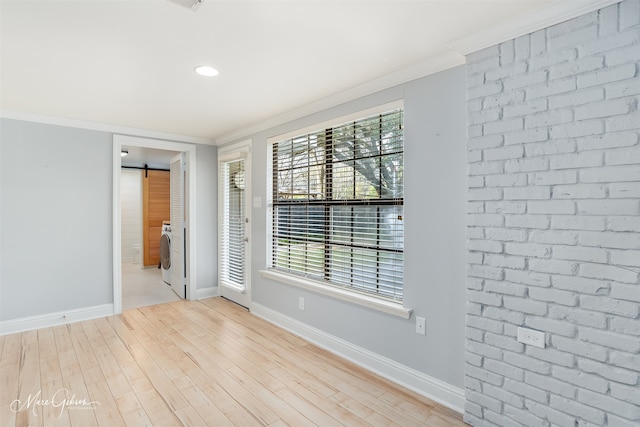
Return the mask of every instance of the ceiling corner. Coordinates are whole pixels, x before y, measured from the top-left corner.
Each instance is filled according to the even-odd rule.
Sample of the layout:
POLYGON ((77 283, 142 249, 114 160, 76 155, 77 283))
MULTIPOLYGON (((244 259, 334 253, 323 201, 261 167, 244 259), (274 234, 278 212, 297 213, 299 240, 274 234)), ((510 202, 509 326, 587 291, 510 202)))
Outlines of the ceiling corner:
POLYGON ((469 54, 501 43, 557 24, 622 1, 623 0, 585 0, 581 1, 554 1, 523 15, 504 22, 489 29, 452 41, 448 45, 451 49, 463 55, 469 54))

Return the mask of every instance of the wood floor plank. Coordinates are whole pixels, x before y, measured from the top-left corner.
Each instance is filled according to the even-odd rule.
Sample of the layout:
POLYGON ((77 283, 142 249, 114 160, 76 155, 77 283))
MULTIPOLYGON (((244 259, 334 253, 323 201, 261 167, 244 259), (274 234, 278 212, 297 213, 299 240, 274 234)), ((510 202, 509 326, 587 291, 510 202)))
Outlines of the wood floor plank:
MULTIPOLYGON (((145 326, 138 325, 138 321, 145 322, 145 319, 138 317, 136 320, 133 315, 128 322, 140 326, 145 332, 139 331, 140 343, 144 343, 146 349, 156 356, 155 360, 180 392, 184 395, 184 390, 189 389, 195 386, 204 387, 211 381, 211 377, 198 365, 194 358, 190 356, 173 343, 165 343, 162 347, 158 346, 154 343, 155 339, 164 334, 164 331, 159 330, 155 330, 153 324, 149 324, 145 326)), ((209 404, 212 402, 206 402, 202 401, 201 404, 209 404)))
POLYGON ((291 389, 304 389, 304 396, 310 399, 324 399, 336 394, 339 390, 333 387, 323 379, 309 375, 304 374, 305 371, 295 366, 290 366, 286 368, 275 368, 270 370, 269 374, 284 384, 291 389))
MULTIPOLYGON (((225 370, 220 368, 213 371, 211 375, 220 386, 258 420, 265 425, 276 421, 278 418, 271 407, 263 400, 258 398, 256 394, 246 388, 244 383, 238 381, 228 374, 225 370)), ((241 370, 241 368, 250 369, 256 367, 253 362, 239 355, 239 353, 231 351, 232 352, 224 352, 220 355, 226 357, 233 361, 233 368, 241 370)), ((203 354, 193 349, 194 353, 192 356, 198 363, 210 365, 203 354)), ((237 341, 240 334, 232 334, 223 339, 232 340, 237 341)), ((185 338, 197 339, 199 335, 186 333, 185 338)), ((204 320, 195 316, 194 320, 204 320)), ((191 328, 192 330, 198 328, 191 328)))
POLYGON ((99 365, 112 392, 115 398, 131 391, 131 387, 124 372, 122 370, 122 362, 128 361, 129 351, 122 343, 119 338, 113 331, 113 329, 106 319, 97 319, 94 323, 101 337, 97 337, 93 346, 93 352, 99 365))
MULTIPOLYGON (((71 324, 69 329, 72 343, 76 352, 76 354, 89 394, 93 400, 103 403, 101 399, 109 399, 109 402, 103 402, 109 406, 113 405, 111 396, 104 396, 104 391, 101 385, 107 383, 107 379, 95 355, 96 351, 100 351, 97 342, 99 337, 94 335, 93 346, 90 342, 85 332, 85 327, 95 334, 95 322, 87 322, 84 326, 81 324, 71 324)), ((110 389, 109 394, 112 394, 110 389)))
POLYGON ((208 425, 198 414, 193 407, 188 406, 175 411, 177 417, 184 426, 203 427, 207 427, 208 425))
POLYGON ((194 310, 184 310, 181 314, 185 317, 192 320, 189 328, 183 328, 180 332, 193 343, 198 342, 203 342, 205 336, 208 343, 227 360, 233 361, 233 365, 237 366, 242 364, 248 366, 261 361, 253 360, 244 351, 244 345, 241 343, 243 338, 241 333, 234 329, 228 320, 218 323, 220 329, 217 335, 212 337, 213 328, 208 329, 200 324, 208 319, 200 315, 194 310))
POLYGON ((163 397, 156 389, 152 387, 148 389, 139 388, 134 384, 134 389, 137 397, 149 418, 154 426, 164 426, 171 427, 184 426, 176 417, 174 412, 170 410, 163 397))
POLYGON ((144 356, 136 358, 138 364, 152 385, 158 392, 169 407, 173 411, 186 407, 189 404, 179 391, 173 384, 167 376, 165 372, 155 361, 153 355, 148 354, 144 355, 146 352, 144 348, 138 343, 132 343, 131 346, 139 354, 144 356))
MULTIPOLYGON (((6 409, 11 402, 18 398, 18 391, 19 371, 20 361, 22 356, 21 351, 21 344, 22 338, 21 334, 16 334, 5 337, 5 344, 0 359, 0 403, 2 410, 2 414, 10 411, 6 409)), ((4 414, 8 417, 12 417, 8 414, 4 414)), ((12 418, 15 418, 15 414, 12 418)))
MULTIPOLYGON (((139 364, 138 359, 145 360, 149 356, 137 342, 136 329, 140 326, 131 324, 123 314, 108 319, 111 326, 122 342, 122 346, 128 349, 126 353, 117 352, 120 354, 119 364, 146 416, 150 420, 152 425, 173 426, 178 426, 182 425, 161 393, 156 389, 139 364)), ((111 341, 111 346, 116 345, 116 341, 111 341)), ((128 416, 123 413, 123 417, 128 416)))
POLYGON ((329 414, 313 404, 313 403, 298 395, 288 388, 283 388, 285 389, 278 390, 275 394, 285 401, 299 412, 303 414, 316 425, 325 427, 336 426, 343 426, 344 424, 335 419, 329 414))
MULTIPOLYGON (((57 355, 54 336, 51 328, 38 329, 38 344, 40 360, 40 372, 41 392, 42 398, 50 398, 63 388, 63 383, 59 360, 57 355)), ((50 405, 42 406, 42 413, 43 425, 46 427, 60 427, 70 425, 70 419, 67 411, 61 411, 50 405)))
POLYGON ((203 391, 210 397, 210 399, 218 404, 221 410, 232 423, 237 426, 245 426, 249 427, 256 426, 261 426, 265 425, 256 418, 234 398, 221 387, 217 384, 213 384, 203 391))
MULTIPOLYGON (((40 381, 40 362, 37 338, 37 331, 30 331, 22 334, 21 347, 21 356, 18 374, 18 400, 21 402, 27 402, 41 392, 42 387, 40 381)), ((34 405, 20 413, 20 424, 27 426, 43 426, 42 405, 34 405)))
POLYGON ((115 398, 116 404, 122 416, 125 425, 129 427, 153 427, 153 424, 150 418, 148 417, 135 392, 131 391, 131 392, 121 395, 115 398))
POLYGON ((94 412, 97 420, 98 425, 106 427, 118 425, 124 425, 124 420, 120 412, 120 409, 117 403, 117 396, 112 394, 112 392, 107 382, 98 382, 87 385, 87 390, 92 402, 96 402, 96 408, 94 412))
POLYGON ((130 310, 115 316, 0 337, 0 426, 71 427, 100 426, 169 427, 216 426, 296 426, 391 426, 464 427, 461 415, 338 357, 220 298, 211 298, 199 301, 182 301, 130 310), (63 408, 43 405, 35 408, 35 414, 27 408, 11 412, 9 405, 15 399, 25 400, 40 389, 43 397, 50 397, 59 391, 72 404, 63 408))
POLYGON ((315 425, 301 413, 296 410, 285 401, 275 397, 274 393, 265 387, 250 374, 238 367, 229 370, 229 373, 247 389, 254 396, 277 415, 283 421, 288 425, 297 426, 302 426, 315 425))
MULTIPOLYGON (((185 425, 197 425, 206 420, 214 419, 217 425, 232 425, 216 405, 203 392, 197 393, 198 386, 204 386, 213 379, 199 367, 196 359, 188 355, 172 342, 164 342, 161 349, 155 342, 160 340, 160 336, 166 334, 168 326, 164 324, 164 330, 159 329, 160 322, 154 322, 153 313, 147 313, 147 317, 139 313, 130 313, 128 322, 138 327, 139 335, 149 351, 158 356, 156 360, 176 386, 190 403, 193 408, 188 410, 178 409, 174 411, 177 418, 185 425)), ((186 345, 190 349, 195 350, 194 346, 186 345)), ((183 343, 184 341, 176 340, 183 343)))
MULTIPOLYGON (((224 368, 212 365, 205 354, 194 347, 186 346, 191 349, 190 357, 198 366, 202 365, 206 365, 210 367, 208 371, 212 379, 219 385, 247 411, 255 418, 265 425, 277 420, 277 416, 274 412, 274 407, 269 405, 257 395, 251 391, 247 389, 246 385, 229 375, 224 368)), ((251 369, 257 367, 254 363, 232 351, 228 352, 218 353, 220 357, 226 357, 232 362, 229 366, 235 369, 242 370, 241 367, 245 369, 251 369)), ((185 339, 197 340, 202 341, 198 333, 187 333, 183 334, 185 339)), ((238 335, 233 335, 220 339, 237 340, 238 335)), ((193 320, 203 320, 197 318, 193 320)))
POLYGON ((186 398, 190 401, 195 412, 202 420, 210 425, 214 424, 220 427, 233 426, 233 424, 218 407, 212 402, 210 398, 203 390, 196 386, 181 389, 186 398))
POLYGON ((412 396, 399 390, 392 389, 385 393, 380 397, 380 401, 382 401, 401 410, 408 415, 422 422, 429 417, 435 408, 435 406, 425 404, 412 396))
POLYGON ((81 370, 70 335, 70 325, 61 325, 53 328, 54 337, 57 355, 60 362, 61 371, 63 374, 63 379, 65 375, 71 376, 70 375, 80 374, 81 370))
POLYGON ((371 374, 369 372, 347 361, 340 360, 326 351, 313 346, 302 348, 305 353, 305 360, 297 365, 301 368, 320 377, 326 376, 326 372, 331 372, 331 377, 330 381, 336 388, 345 387, 352 389, 358 389, 361 393, 365 393, 377 398, 385 393, 385 386, 380 384, 380 378, 376 376, 373 381, 365 379, 371 374))
MULTIPOLYGON (((55 393, 61 393, 63 399, 71 398, 85 399, 92 401, 88 392, 87 387, 72 341, 70 333, 70 325, 61 325, 53 328, 53 332, 62 376, 63 388, 55 393)), ((68 413, 71 426, 88 426, 97 425, 97 421, 94 410, 88 410, 63 407, 64 411, 68 413)))
POLYGON ((364 420, 375 426, 386 426, 399 425, 393 421, 379 414, 373 409, 352 398, 352 397, 342 392, 338 392, 329 398, 344 408, 364 420))
MULTIPOLYGON (((73 400, 77 399, 86 400, 89 402, 93 401, 89 393, 81 373, 65 373, 63 370, 63 380, 64 388, 57 392, 56 400, 59 404, 60 399, 66 400, 68 399, 73 400)), ((56 409, 68 413, 71 426, 98 426, 95 409, 85 409, 82 407, 76 407, 76 405, 71 405, 67 406, 60 406, 56 409)), ((100 411, 103 412, 105 407, 108 412, 114 411, 113 407, 104 406, 99 406, 100 411)))
MULTIPOLYGON (((235 338, 234 342, 241 346, 240 349, 234 348, 255 363, 267 370, 275 366, 280 361, 273 357, 281 354, 278 352, 273 352, 273 349, 282 350, 286 351, 278 340, 277 335, 273 335, 273 330, 264 329, 269 326, 263 321, 253 317, 247 317, 245 310, 235 307, 229 311, 233 317, 240 316, 247 321, 240 324, 237 320, 222 322, 227 331, 232 331, 235 338), (258 351, 253 344, 257 344, 258 351)), ((287 351, 288 360, 298 358, 295 352, 287 351)), ((203 307, 210 307, 204 306, 197 309, 203 316, 211 310, 207 309, 203 311, 203 307)), ((220 321, 211 324, 212 328, 220 324, 220 321)))

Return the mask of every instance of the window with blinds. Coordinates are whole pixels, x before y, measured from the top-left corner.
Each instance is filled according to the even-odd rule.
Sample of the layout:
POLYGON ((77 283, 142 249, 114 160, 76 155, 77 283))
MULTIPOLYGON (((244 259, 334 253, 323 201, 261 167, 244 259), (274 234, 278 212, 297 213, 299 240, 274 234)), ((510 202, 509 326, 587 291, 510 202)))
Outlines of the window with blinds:
POLYGON ((402 108, 275 142, 272 146, 272 249, 271 270, 304 277, 331 285, 395 301, 403 301, 403 251, 404 241, 403 200, 403 111, 402 108))

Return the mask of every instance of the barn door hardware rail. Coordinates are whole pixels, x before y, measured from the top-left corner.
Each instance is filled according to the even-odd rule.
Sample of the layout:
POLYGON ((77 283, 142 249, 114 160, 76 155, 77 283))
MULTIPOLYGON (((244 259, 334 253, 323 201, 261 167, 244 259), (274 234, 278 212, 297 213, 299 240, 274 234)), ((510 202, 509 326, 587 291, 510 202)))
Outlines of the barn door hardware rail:
POLYGON ((160 168, 151 168, 146 164, 145 163, 144 167, 134 166, 123 166, 120 168, 125 169, 145 170, 145 178, 148 177, 148 171, 170 171, 170 169, 160 168))

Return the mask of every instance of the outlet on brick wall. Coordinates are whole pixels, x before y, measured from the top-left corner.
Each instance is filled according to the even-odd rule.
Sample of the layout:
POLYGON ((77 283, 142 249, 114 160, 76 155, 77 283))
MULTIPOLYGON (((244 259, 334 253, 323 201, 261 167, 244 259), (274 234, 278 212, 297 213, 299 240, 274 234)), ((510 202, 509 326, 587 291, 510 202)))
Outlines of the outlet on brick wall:
POLYGON ((473 426, 496 425, 587 425, 631 427, 640 425, 640 266, 640 67, 640 0, 628 0, 467 56, 468 112, 468 258, 466 392, 465 420, 473 426))

